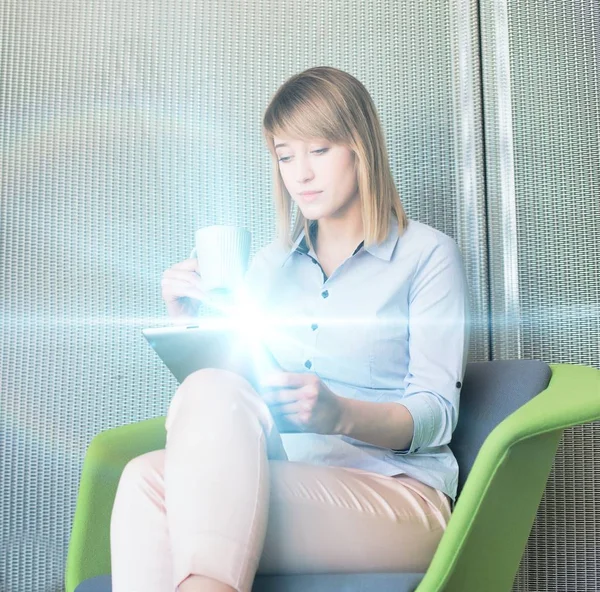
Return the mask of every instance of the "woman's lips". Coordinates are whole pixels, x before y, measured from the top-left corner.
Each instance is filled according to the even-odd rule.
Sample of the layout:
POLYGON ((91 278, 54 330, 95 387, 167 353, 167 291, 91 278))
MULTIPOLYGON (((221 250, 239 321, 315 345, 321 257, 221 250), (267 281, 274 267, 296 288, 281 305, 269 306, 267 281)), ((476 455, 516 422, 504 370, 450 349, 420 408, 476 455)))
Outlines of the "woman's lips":
POLYGON ((300 194, 301 198, 306 202, 311 202, 315 200, 321 192, 322 191, 317 191, 319 192, 314 192, 304 193, 300 194))

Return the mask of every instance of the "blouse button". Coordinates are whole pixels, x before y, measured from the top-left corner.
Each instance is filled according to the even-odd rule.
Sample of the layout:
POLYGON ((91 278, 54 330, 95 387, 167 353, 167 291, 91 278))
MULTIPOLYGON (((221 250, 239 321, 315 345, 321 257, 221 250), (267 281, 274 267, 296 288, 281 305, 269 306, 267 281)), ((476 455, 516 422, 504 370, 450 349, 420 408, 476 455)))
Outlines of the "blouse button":
POLYGON ((312 366, 312 364, 310 360, 307 360, 304 365, 305 365, 306 368, 310 369, 312 366))
POLYGON ((327 298, 329 294, 328 290, 324 290, 326 291, 323 291, 321 295, 322 295, 323 298, 327 298))
POLYGON ((318 327, 319 326, 315 323, 314 322, 311 326, 311 328, 314 332, 318 327))
POLYGON ((462 385, 460 381, 458 381, 455 386, 457 387, 455 388, 461 388, 462 385))

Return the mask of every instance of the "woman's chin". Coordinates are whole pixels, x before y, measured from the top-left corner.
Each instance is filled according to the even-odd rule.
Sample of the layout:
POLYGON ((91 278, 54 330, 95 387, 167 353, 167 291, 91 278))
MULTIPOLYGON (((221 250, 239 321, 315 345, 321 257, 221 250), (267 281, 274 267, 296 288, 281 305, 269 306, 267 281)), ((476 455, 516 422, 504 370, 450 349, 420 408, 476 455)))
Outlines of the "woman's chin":
POLYGON ((317 220, 322 217, 323 213, 321 208, 315 204, 315 206, 308 205, 298 206, 303 216, 308 220, 317 220))

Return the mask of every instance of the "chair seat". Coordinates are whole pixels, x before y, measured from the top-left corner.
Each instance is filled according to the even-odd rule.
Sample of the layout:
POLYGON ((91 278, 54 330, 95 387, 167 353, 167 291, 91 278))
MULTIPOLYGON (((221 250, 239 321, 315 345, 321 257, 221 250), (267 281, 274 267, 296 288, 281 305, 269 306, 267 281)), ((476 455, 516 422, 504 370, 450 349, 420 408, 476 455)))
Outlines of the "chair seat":
MULTIPOLYGON (((367 573, 365 574, 318 574, 296 575, 257 575, 251 592, 414 592, 425 574, 421 573, 367 573)), ((83 582, 76 588, 75 592, 111 592, 111 583, 109 574, 89 579, 83 582)))

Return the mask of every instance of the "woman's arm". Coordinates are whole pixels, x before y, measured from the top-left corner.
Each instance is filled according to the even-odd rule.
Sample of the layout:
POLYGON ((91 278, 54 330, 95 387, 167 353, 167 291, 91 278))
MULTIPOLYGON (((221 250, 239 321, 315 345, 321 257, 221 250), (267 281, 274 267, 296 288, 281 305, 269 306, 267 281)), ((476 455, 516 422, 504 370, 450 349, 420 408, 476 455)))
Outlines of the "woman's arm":
POLYGON ((404 380, 404 395, 398 402, 382 403, 343 399, 338 433, 366 442, 391 449, 398 454, 416 452, 422 448, 442 446, 449 443, 458 418, 459 398, 467 357, 469 341, 469 300, 467 283, 460 251, 452 239, 446 237, 425 255, 419 265, 409 292, 408 313, 409 333, 408 350, 409 356, 408 371, 404 380))
POLYGON ((373 402, 351 399, 340 397, 341 415, 336 433, 385 448, 398 449, 409 449, 413 436, 414 426, 412 416, 406 407, 393 402, 389 403, 373 402))

